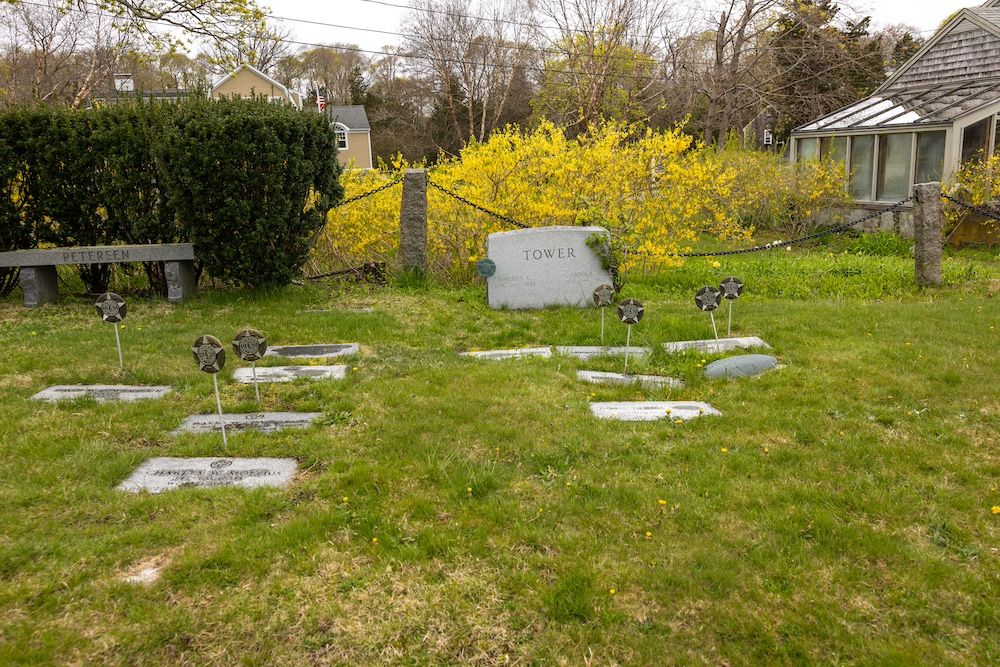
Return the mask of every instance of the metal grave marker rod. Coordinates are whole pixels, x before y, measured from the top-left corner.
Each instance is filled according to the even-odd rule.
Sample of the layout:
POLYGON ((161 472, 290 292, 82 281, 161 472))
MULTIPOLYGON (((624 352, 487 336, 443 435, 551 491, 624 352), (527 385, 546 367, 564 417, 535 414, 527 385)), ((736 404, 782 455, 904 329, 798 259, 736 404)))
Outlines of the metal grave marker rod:
POLYGON ((100 295, 95 302, 95 308, 104 322, 113 323, 120 370, 124 370, 122 351, 119 330, 119 323, 124 320, 127 313, 127 305, 124 299, 118 294, 111 292, 107 292, 100 295))
POLYGON ((228 442, 221 404, 220 394, 216 374, 225 366, 225 349, 219 339, 210 335, 202 335, 196 339, 191 349, 194 357, 199 366, 199 369, 212 375, 215 399, 221 428, 224 450, 228 450, 228 442))
POLYGON ((731 336, 732 308, 734 301, 742 295, 744 287, 744 283, 737 277, 731 276, 724 279, 720 285, 720 290, 722 295, 728 302, 727 338, 731 336))
POLYGON ((255 329, 247 328, 238 332, 234 338, 232 345, 234 352, 239 359, 250 362, 257 403, 261 404, 260 390, 256 370, 256 362, 263 357, 267 349, 267 343, 263 334, 255 329))
POLYGON ((610 306, 615 293, 614 289, 611 285, 603 284, 594 289, 593 300, 595 304, 601 310, 601 328, 600 339, 602 348, 605 342, 605 313, 606 307, 610 306))
POLYGON ((719 339, 718 333, 713 311, 719 307, 722 294, 719 289, 713 286, 706 286, 697 292, 695 298, 695 302, 699 309, 710 314, 715 340, 719 339))
POLYGON ((632 326, 640 321, 644 314, 644 307, 637 299, 627 299, 618 305, 618 314, 621 322, 627 325, 627 337, 624 364, 624 374, 627 374, 627 370, 630 347, 630 342, 632 326))

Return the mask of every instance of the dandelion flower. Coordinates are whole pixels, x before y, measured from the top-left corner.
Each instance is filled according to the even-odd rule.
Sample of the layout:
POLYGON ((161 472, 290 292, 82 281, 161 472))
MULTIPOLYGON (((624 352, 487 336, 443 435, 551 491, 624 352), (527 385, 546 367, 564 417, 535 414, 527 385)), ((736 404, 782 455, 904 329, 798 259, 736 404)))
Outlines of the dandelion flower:
POLYGON ((611 588, 610 590, 609 588, 609 594, 613 596, 614 595, 616 595, 617 591, 615 588, 611 588))
POLYGON ((343 496, 342 498, 342 502, 348 502, 349 498, 348 496, 343 496))
POLYGON ((991 508, 991 512, 995 515, 1000 515, 1000 506, 994 506, 991 508))
POLYGON ((723 447, 720 449, 721 453, 725 454, 729 452, 728 448, 723 447))
POLYGON ((659 499, 658 502, 659 505, 664 506, 668 503, 667 502, 665 499, 659 499))
POLYGON ((467 487, 466 490, 467 494, 471 494, 472 493, 472 489, 471 487, 467 487))
POLYGON ((652 537, 652 533, 650 531, 646 531, 645 535, 646 539, 650 539, 652 537))
POLYGON ((376 544, 378 542, 378 538, 373 536, 371 540, 372 544, 376 544))

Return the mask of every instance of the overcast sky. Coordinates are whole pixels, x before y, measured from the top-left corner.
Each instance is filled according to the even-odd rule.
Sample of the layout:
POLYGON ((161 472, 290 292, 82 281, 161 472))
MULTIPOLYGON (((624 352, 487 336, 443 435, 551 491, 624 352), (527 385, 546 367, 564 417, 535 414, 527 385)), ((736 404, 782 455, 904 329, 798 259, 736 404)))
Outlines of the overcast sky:
MULTIPOLYGON (((406 14, 406 10, 358 0, 270 0, 271 13, 279 16, 394 32, 398 32, 401 18, 406 14)), ((925 36, 930 36, 945 18, 959 8, 980 4, 975 0, 853 0, 851 4, 857 7, 865 14, 870 14, 878 26, 902 23, 915 27, 925 36)), ((356 44, 365 49, 378 51, 385 45, 399 42, 398 36, 293 22, 285 22, 293 31, 293 38, 304 42, 323 43, 343 42, 356 44)), ((409 0, 385 0, 393 4, 407 5, 409 0)))

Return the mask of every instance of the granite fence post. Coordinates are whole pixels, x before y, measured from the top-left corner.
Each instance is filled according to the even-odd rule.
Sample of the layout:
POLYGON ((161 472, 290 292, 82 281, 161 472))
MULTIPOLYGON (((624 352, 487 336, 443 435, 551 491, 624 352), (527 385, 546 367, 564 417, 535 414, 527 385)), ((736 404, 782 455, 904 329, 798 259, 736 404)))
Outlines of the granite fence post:
POLYGON ((916 281, 919 286, 938 287, 942 285, 942 277, 941 262, 943 249, 942 224, 941 186, 939 182, 916 184, 914 190, 915 204, 913 212, 915 248, 915 271, 916 281))
POLYGON ((400 256, 403 270, 421 274, 427 271, 427 192, 426 173, 424 169, 407 169, 404 176, 400 216, 400 256))

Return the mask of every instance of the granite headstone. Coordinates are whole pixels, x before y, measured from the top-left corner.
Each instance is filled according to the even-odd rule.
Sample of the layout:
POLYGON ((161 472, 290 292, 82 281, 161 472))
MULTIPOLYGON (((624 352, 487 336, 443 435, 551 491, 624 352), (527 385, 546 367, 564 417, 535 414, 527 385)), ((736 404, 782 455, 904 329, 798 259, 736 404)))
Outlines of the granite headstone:
POLYGON ((612 283, 610 274, 586 241, 594 235, 608 236, 608 231, 600 227, 552 226, 490 234, 487 241, 487 256, 496 266, 496 272, 487 279, 488 302, 492 308, 533 309, 555 306, 587 307, 592 302, 594 291, 598 286, 612 283))

